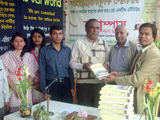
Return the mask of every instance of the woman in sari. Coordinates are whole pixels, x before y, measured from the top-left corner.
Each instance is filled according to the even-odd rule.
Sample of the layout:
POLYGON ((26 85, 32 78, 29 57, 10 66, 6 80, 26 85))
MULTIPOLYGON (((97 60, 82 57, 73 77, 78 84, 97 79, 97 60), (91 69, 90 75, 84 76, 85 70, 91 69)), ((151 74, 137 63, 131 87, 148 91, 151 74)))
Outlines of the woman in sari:
MULTIPOLYGON (((28 52, 27 47, 27 40, 25 36, 21 33, 19 32, 15 32, 17 33, 14 33, 11 39, 10 46, 11 50, 3 54, 0 58, 2 59, 4 66, 5 70, 9 85, 9 87, 13 89, 13 91, 10 97, 9 104, 9 113, 12 113, 19 110, 20 103, 20 99, 18 98, 16 93, 15 91, 16 87, 12 85, 19 83, 18 82, 18 77, 15 73, 15 71, 18 69, 15 67, 21 67, 22 65, 26 65, 28 67, 29 75, 29 82, 32 83, 35 78, 37 70, 38 70, 38 64, 33 55, 28 52)), ((33 102, 32 97, 32 95, 31 88, 28 92, 28 102, 31 103, 33 102)))
MULTIPOLYGON (((40 29, 40 28, 36 28, 32 30, 31 33, 30 38, 30 42, 29 49, 30 47, 29 52, 30 50, 31 54, 33 54, 37 62, 39 63, 39 52, 40 48, 44 47, 46 44, 45 35, 43 31, 43 30, 40 29)), ((42 94, 43 95, 40 91, 39 76, 39 69, 37 72, 37 79, 35 81, 34 85, 35 89, 34 87, 33 92, 34 102, 35 104, 41 102, 41 98, 42 100, 43 98, 42 94)))

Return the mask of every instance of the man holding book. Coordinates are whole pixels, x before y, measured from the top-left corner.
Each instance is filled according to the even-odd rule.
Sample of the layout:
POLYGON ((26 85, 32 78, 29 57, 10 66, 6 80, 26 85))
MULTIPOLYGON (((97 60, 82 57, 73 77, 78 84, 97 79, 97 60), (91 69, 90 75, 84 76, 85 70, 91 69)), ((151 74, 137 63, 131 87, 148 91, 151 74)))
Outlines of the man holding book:
POLYGON ((152 87, 155 87, 157 82, 159 82, 160 80, 160 53, 156 46, 155 46, 154 42, 156 38, 157 33, 157 29, 155 25, 153 24, 147 23, 145 23, 141 25, 139 31, 139 41, 142 46, 142 50, 137 54, 134 60, 131 68, 129 73, 125 73, 123 72, 121 73, 113 72, 109 74, 111 75, 102 80, 106 82, 113 82, 115 81, 118 85, 122 85, 133 86, 136 88, 135 93, 134 101, 135 112, 139 114, 141 114, 143 110, 143 103, 141 103, 146 92, 143 88, 143 87, 145 84, 144 78, 148 78, 151 74, 152 78, 152 83, 153 81, 152 87))
POLYGON ((130 69, 133 61, 135 57, 138 52, 138 48, 137 44, 132 42, 128 40, 127 41, 127 37, 129 34, 127 31, 126 25, 118 25, 115 29, 115 35, 117 42, 110 50, 110 58, 109 56, 110 65, 109 70, 110 68, 110 72, 116 71, 117 72, 129 72, 130 69))
POLYGON ((108 46, 105 41, 98 38, 100 26, 100 23, 95 19, 91 19, 87 21, 85 25, 85 29, 87 34, 85 38, 84 39, 80 39, 75 42, 72 49, 70 64, 70 67, 76 70, 77 70, 77 94, 78 104, 96 107, 98 107, 99 96, 99 92, 102 86, 104 86, 104 82, 97 79, 92 71, 90 66, 93 64, 101 63, 107 70, 107 66, 109 61, 109 51, 108 46))

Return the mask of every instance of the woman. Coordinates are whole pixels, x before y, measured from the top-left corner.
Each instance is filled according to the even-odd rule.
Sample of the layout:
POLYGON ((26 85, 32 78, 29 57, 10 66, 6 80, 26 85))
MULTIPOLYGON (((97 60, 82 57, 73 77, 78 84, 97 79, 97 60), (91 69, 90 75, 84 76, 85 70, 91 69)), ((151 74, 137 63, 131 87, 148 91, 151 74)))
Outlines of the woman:
MULTIPOLYGON (((5 70, 9 85, 10 89, 12 87, 13 91, 10 97, 9 104, 9 113, 11 113, 19 110, 20 103, 20 99, 18 98, 16 93, 15 90, 16 89, 13 85, 18 83, 18 77, 15 73, 15 71, 18 69, 15 67, 19 67, 18 68, 25 64, 28 68, 29 73, 29 80, 31 84, 35 78, 37 70, 38 70, 38 64, 33 55, 28 52, 27 51, 27 40, 25 36, 21 33, 19 32, 15 32, 17 33, 14 33, 11 39, 10 46, 10 48, 13 50, 8 51, 0 57, 2 59, 4 66, 5 70)), ((28 102, 31 103, 32 103, 32 93, 30 89, 28 92, 28 102)))
MULTIPOLYGON (((29 50, 34 56, 37 61, 38 63, 39 61, 39 49, 45 46, 46 44, 45 36, 44 32, 40 29, 38 28, 36 28, 31 31, 30 40, 30 50, 29 50)), ((38 103, 42 101, 40 100, 44 97, 42 97, 42 93, 40 92, 39 77, 39 69, 37 72, 37 78, 34 84, 35 89, 33 89, 34 103, 38 103)))

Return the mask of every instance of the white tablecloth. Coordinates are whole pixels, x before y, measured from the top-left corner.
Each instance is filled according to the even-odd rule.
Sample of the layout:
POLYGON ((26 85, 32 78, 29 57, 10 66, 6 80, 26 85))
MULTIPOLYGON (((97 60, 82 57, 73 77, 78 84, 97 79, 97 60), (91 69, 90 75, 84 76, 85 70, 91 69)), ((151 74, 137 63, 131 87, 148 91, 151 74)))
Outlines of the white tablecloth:
MULTIPOLYGON (((81 106, 74 104, 69 104, 67 103, 54 101, 50 100, 49 103, 49 111, 54 112, 54 115, 49 118, 52 118, 54 120, 58 120, 60 117, 61 116, 60 113, 61 112, 64 110, 65 111, 67 110, 70 114, 73 111, 79 111, 75 109, 82 108, 84 111, 84 108, 87 112, 89 114, 97 116, 100 116, 99 111, 97 108, 89 107, 85 106, 81 106)), ((26 118, 24 118, 20 117, 19 111, 14 113, 13 113, 9 115, 6 115, 4 118, 4 120, 25 120, 27 119, 26 118)), ((46 107, 46 111, 47 109, 47 101, 45 101, 41 103, 41 105, 45 105, 46 107)), ((34 108, 40 104, 38 104, 33 106, 32 107, 32 114, 33 116, 33 111, 36 109, 34 108)), ((32 120, 34 119, 32 118, 28 119, 27 120, 32 120)))
MULTIPOLYGON (((59 114, 64 111, 68 111, 70 113, 73 111, 78 111, 79 108, 83 109, 81 110, 86 110, 88 114, 94 115, 98 117, 100 117, 99 110, 96 108, 84 106, 80 106, 75 104, 71 104, 60 102, 50 100, 49 103, 49 111, 54 112, 54 115, 49 118, 53 118, 51 119, 56 120, 60 119, 61 115, 59 114)), ((4 120, 25 120, 27 119, 25 118, 20 117, 19 111, 14 113, 13 113, 4 117, 4 120)), ((45 101, 41 103, 41 105, 45 105, 46 107, 46 111, 47 109, 47 101, 45 101)), ((134 120, 139 120, 140 115, 135 115, 134 120)), ((33 116, 33 111, 36 109, 34 108, 40 104, 38 104, 33 106, 32 107, 32 114, 33 116)), ((28 118, 27 120, 33 120, 33 118, 28 118)), ((160 118, 157 118, 157 120, 160 120, 160 118)), ((141 120, 144 120, 144 116, 143 119, 141 120)))

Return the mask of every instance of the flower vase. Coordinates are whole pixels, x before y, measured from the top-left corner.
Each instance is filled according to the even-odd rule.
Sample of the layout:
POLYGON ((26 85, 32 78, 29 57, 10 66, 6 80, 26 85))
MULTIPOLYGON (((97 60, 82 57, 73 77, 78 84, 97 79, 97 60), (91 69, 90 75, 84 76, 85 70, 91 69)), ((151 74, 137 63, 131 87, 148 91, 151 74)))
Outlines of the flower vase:
POLYGON ((156 107, 153 108, 154 112, 155 111, 154 113, 153 111, 152 118, 151 118, 147 109, 145 112, 145 120, 157 120, 156 110, 155 112, 156 109, 156 107))
POLYGON ((20 105, 20 110, 19 108, 20 114, 20 116, 25 118, 26 117, 30 117, 31 115, 32 105, 20 105))

